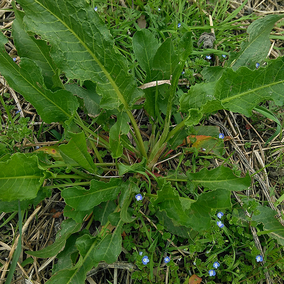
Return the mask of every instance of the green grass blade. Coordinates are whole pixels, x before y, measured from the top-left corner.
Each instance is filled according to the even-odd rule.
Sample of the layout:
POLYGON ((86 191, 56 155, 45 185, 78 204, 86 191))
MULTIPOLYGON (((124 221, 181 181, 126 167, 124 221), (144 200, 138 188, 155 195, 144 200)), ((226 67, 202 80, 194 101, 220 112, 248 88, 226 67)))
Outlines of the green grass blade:
POLYGON ((12 280, 13 276, 14 273, 16 268, 17 262, 20 256, 22 248, 22 219, 21 210, 20 201, 18 201, 18 213, 19 231, 19 237, 17 247, 13 256, 12 262, 10 267, 8 275, 6 279, 6 284, 10 284, 12 280))
POLYGON ((282 132, 282 126, 280 121, 279 120, 272 112, 265 108, 260 106, 258 106, 253 109, 255 110, 263 115, 269 119, 273 121, 277 124, 277 127, 275 133, 266 141, 265 145, 266 145, 271 141, 278 135, 282 132))

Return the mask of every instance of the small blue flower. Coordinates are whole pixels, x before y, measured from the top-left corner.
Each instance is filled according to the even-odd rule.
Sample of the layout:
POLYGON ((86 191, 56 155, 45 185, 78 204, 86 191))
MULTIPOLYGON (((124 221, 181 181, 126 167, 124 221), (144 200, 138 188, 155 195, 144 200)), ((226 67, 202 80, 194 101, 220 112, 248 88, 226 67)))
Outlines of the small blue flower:
POLYGON ((261 255, 257 255, 256 258, 257 263, 258 262, 262 262, 263 261, 263 257, 261 255))
POLYGON ((224 54, 221 56, 224 58, 228 57, 224 54))
POLYGON ((142 263, 145 265, 148 265, 146 264, 150 261, 148 257, 148 256, 144 256, 142 259, 142 263))
POLYGON ((158 8, 158 12, 159 11, 162 9, 158 8))
POLYGON ((216 270, 220 265, 220 263, 218 262, 214 262, 213 265, 213 266, 216 270))
POLYGON ((223 215, 224 217, 224 213, 223 212, 219 212, 218 211, 217 216, 220 220, 222 217, 223 215))
POLYGON ((181 26, 181 23, 178 23, 178 28, 182 27, 181 26))
POLYGON ((256 63, 256 69, 258 69, 260 65, 259 63, 256 63))
POLYGON ((143 252, 139 252, 139 255, 142 256, 143 254, 143 252))
POLYGON ((218 228, 219 227, 221 228, 224 227, 224 225, 221 221, 217 221, 218 228))
POLYGON ((136 196, 135 194, 135 197, 137 201, 141 201, 143 198, 141 194, 137 194, 136 196))
POLYGON ((20 113, 20 110, 19 110, 15 112, 17 113, 16 114, 20 113))
POLYGON ((97 12, 98 8, 96 7, 98 6, 94 7, 94 11, 97 12))
POLYGON ((206 59, 210 60, 212 58, 211 55, 206 55, 206 57, 205 55, 206 59))
POLYGON ((214 269, 210 269, 212 270, 209 270, 209 276, 215 276, 216 275, 216 271, 214 269))
POLYGON ((164 258, 164 262, 166 263, 170 262, 170 256, 169 258, 168 256, 164 258))
POLYGON ((13 61, 16 62, 17 58, 15 57, 14 56, 13 61))
POLYGON ((219 137, 220 139, 224 139, 224 137, 225 137, 223 133, 219 133, 219 137))
POLYGON ((183 70, 181 74, 184 75, 185 73, 183 70))

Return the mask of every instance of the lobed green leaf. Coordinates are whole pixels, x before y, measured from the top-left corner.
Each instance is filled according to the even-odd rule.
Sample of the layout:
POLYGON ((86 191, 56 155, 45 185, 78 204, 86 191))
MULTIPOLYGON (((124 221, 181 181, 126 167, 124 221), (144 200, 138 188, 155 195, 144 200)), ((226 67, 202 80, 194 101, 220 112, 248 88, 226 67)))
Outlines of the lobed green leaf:
POLYGON ((137 88, 135 80, 129 73, 126 59, 114 49, 113 41, 108 30, 96 12, 83 0, 74 1, 70 0, 63 1, 55 0, 20 0, 19 2, 25 12, 25 16, 24 21, 28 29, 41 36, 41 38, 48 41, 51 46, 51 56, 56 64, 66 75, 69 79, 90 80, 97 83, 97 93, 102 96, 101 103, 101 107, 108 109, 113 109, 119 107, 122 103, 126 109, 138 98, 144 94, 137 88))
POLYGON ((158 197, 154 200, 154 197, 151 201, 153 205, 158 207, 161 212, 165 211, 167 215, 171 220, 176 227, 183 226, 189 228, 191 228, 196 231, 207 230, 210 228, 210 223, 211 219, 210 214, 212 209, 216 209, 223 210, 221 209, 231 208, 230 191, 225 189, 219 189, 209 192, 202 193, 199 197, 197 201, 190 200, 189 198, 180 198, 178 193, 170 184, 166 184, 157 192, 158 197))
POLYGON ((64 247, 67 240, 73 233, 78 232, 81 228, 81 224, 77 224, 76 222, 71 219, 67 219, 61 223, 61 229, 57 236, 56 240, 52 245, 48 246, 43 249, 39 251, 27 251, 26 253, 33 256, 37 257, 44 258, 52 257, 58 254, 64 247))
POLYGON ((190 91, 182 96, 180 101, 182 111, 187 111, 191 108, 202 108, 204 113, 209 113, 222 109, 227 109, 234 112, 238 112, 250 117, 252 113, 252 109, 258 105, 261 102, 268 100, 272 100, 278 105, 284 104, 284 58, 278 58, 278 59, 271 61, 266 68, 260 68, 257 70, 251 70, 245 67, 239 68, 236 72, 229 68, 225 69, 220 79, 216 82, 203 83, 192 87, 190 91))
POLYGON ((24 13, 18 10, 14 6, 14 10, 16 18, 13 22, 12 30, 12 34, 16 49, 17 49, 17 53, 21 58, 25 57, 30 59, 34 61, 40 68, 47 88, 51 89, 54 87, 58 87, 62 88, 62 83, 60 79, 57 75, 58 74, 58 70, 56 66, 52 60, 50 56, 50 48, 45 41, 37 39, 26 32, 23 21, 24 13))
POLYGON ((67 283, 71 284, 82 283, 85 281, 87 272, 93 267, 97 265, 99 262, 104 261, 108 263, 112 263, 116 261, 119 254, 120 254, 122 246, 121 245, 122 239, 121 235, 121 231, 123 223, 120 221, 118 225, 112 234, 107 234, 99 241, 97 237, 92 237, 86 234, 76 240, 76 245, 80 253, 80 258, 77 264, 74 268, 65 269, 58 272, 47 282, 48 284, 63 283, 67 283))
POLYGON ((106 202, 107 201, 116 199, 119 193, 123 188, 123 183, 122 185, 121 180, 113 178, 108 183, 95 180, 91 180, 91 185, 89 190, 79 187, 73 187, 62 190, 62 196, 65 200, 66 203, 77 211, 86 211, 91 209, 96 206, 102 202, 106 202))
POLYGON ((231 56, 230 60, 231 64, 230 65, 234 71, 241 67, 245 66, 251 69, 255 69, 256 63, 262 63, 268 55, 269 49, 271 44, 269 38, 270 33, 276 21, 280 20, 284 15, 268 15, 264 17, 256 20, 248 27, 247 32, 249 35, 248 42, 243 42, 241 46, 241 50, 237 53, 231 53, 230 56, 231 56))
POLYGON ((187 174, 189 181, 194 183, 194 184, 202 186, 213 190, 221 188, 233 191, 240 191, 247 190, 251 183, 251 179, 248 172, 244 178, 240 178, 234 175, 231 169, 223 166, 220 166, 212 170, 204 168, 200 171, 196 173, 191 173, 187 174))
POLYGON ((65 90, 59 90, 55 92, 46 89, 39 67, 31 60, 27 58, 22 58, 19 67, 5 51, 4 45, 7 41, 4 35, 0 32, 0 65, 1 73, 13 89, 18 92, 28 101, 33 104, 44 121, 48 123, 57 122, 63 122, 71 118, 78 107, 77 99, 69 92, 65 90))

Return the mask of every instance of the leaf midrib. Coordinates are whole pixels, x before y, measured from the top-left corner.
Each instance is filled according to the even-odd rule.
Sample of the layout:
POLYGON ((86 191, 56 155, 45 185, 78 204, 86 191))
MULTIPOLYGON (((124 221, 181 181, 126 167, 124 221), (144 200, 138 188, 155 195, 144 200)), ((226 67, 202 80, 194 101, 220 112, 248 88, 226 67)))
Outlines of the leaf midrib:
POLYGON ((61 22, 62 25, 65 26, 67 30, 71 32, 77 39, 80 43, 87 51, 99 66, 111 84, 115 91, 118 97, 124 106, 127 111, 129 108, 127 103, 124 98, 115 82, 103 65, 100 62, 96 56, 81 39, 68 25, 59 18, 49 9, 41 3, 37 1, 34 1, 37 3, 43 8, 47 11, 60 22, 61 22))
MULTIPOLYGON (((1 52, 2 57, 7 63, 9 65, 14 69, 15 73, 16 73, 30 86, 37 92, 39 93, 47 100, 52 104, 58 108, 60 110, 68 117, 70 118, 72 116, 68 113, 58 105, 42 92, 40 88, 36 88, 36 87, 31 81, 27 80, 27 78, 21 74, 20 70, 21 70, 19 65, 17 69, 16 67, 16 63, 10 61, 5 55, 3 56, 1 52)), ((49 91, 52 92, 52 91, 47 89, 46 91, 49 92, 49 91)), ((23 92, 19 91, 17 92, 21 93, 23 92)), ((37 84, 40 86, 41 86, 39 83, 37 84)))
POLYGON ((251 93, 255 93, 255 92, 266 88, 271 87, 278 84, 283 84, 284 82, 284 80, 282 80, 280 81, 274 82, 269 84, 263 85, 259 87, 255 88, 251 90, 246 91, 241 93, 239 93, 236 95, 227 97, 226 99, 221 99, 222 104, 227 102, 238 98, 251 93))

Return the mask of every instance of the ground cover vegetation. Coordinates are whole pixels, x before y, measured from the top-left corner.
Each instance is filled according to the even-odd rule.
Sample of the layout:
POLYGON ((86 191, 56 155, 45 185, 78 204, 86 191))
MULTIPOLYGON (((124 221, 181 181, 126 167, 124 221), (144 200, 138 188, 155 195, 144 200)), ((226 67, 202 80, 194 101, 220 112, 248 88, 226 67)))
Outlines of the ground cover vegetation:
POLYGON ((281 283, 283 276, 283 252, 284 236, 282 206, 283 192, 282 108, 284 100, 283 15, 279 14, 280 3, 217 1, 125 1, 19 0, 2 7, 2 32, 0 36, 1 110, 0 163, 1 252, 0 256, 1 280, 5 283, 58 283, 190 283, 281 283), (267 10, 260 14, 264 4, 267 10))

